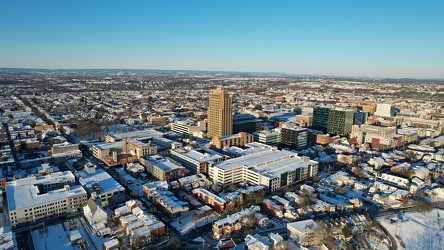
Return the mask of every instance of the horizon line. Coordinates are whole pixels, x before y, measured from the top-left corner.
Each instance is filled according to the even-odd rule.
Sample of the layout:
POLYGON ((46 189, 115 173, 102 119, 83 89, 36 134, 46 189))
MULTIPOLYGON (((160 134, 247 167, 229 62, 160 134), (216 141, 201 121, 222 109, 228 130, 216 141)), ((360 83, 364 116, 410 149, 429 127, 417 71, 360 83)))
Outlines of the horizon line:
POLYGON ((290 76, 305 77, 315 77, 338 78, 357 78, 380 79, 389 79, 400 80, 404 79, 415 80, 436 80, 440 81, 444 80, 444 77, 426 78, 428 77, 392 77, 370 76, 353 76, 337 75, 315 74, 293 73, 280 72, 248 71, 224 70, 209 70, 187 69, 158 69, 136 68, 49 68, 17 67, 0 67, 0 70, 9 70, 7 69, 16 70, 38 70, 57 71, 61 71, 65 70, 69 71, 92 70, 105 70, 138 71, 144 71, 142 70, 151 71, 176 71, 199 72, 210 72, 215 73, 219 72, 224 73, 237 73, 260 74, 278 74, 290 76))

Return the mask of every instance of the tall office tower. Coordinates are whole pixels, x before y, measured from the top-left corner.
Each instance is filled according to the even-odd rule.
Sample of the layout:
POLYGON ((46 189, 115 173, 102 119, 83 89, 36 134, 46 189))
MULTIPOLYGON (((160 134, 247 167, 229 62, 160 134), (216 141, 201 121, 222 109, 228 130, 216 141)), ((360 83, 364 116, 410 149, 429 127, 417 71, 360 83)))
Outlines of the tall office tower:
POLYGON ((227 90, 219 87, 211 93, 209 100, 208 117, 208 137, 221 136, 231 135, 233 127, 233 113, 232 100, 227 90))
POLYGON ((326 107, 317 107, 313 112, 313 128, 317 130, 324 131, 322 132, 326 133, 328 129, 328 124, 329 118, 330 108, 326 107))
POLYGON ((333 134, 344 135, 349 134, 352 130, 353 121, 354 115, 354 111, 350 110, 342 110, 332 109, 329 114, 328 123, 328 133, 333 134))

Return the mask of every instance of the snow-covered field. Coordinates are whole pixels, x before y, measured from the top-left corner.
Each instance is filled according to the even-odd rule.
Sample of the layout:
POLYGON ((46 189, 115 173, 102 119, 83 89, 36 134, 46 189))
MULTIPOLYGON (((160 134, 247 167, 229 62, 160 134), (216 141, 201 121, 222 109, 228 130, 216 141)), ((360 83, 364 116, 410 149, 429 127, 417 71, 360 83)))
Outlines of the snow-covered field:
POLYGON ((442 250, 444 245, 444 221, 442 217, 444 214, 444 210, 437 210, 435 209, 429 212, 423 213, 418 212, 401 214, 378 218, 377 220, 388 230, 397 241, 398 249, 426 250, 442 250))

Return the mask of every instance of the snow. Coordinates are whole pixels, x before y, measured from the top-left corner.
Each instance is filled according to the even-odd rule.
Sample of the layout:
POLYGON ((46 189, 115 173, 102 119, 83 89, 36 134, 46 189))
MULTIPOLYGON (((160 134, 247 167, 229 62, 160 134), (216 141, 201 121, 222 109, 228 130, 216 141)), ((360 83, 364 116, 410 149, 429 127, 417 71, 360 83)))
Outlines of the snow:
POLYGON ((182 235, 184 235, 188 233, 196 228, 198 229, 198 228, 214 221, 218 220, 218 216, 214 213, 206 219, 204 218, 200 218, 196 224, 192 217, 191 214, 183 218, 171 222, 171 226, 172 226, 182 235))
POLYGON ((67 221, 58 224, 42 227, 33 231, 32 232, 32 237, 34 244, 34 248, 37 249, 57 250, 64 249, 79 249, 78 245, 72 245, 70 239, 70 235, 73 235, 72 231, 78 230, 77 232, 81 238, 85 240, 92 250, 97 249, 102 249, 102 245, 107 239, 98 236, 92 233, 88 233, 87 229, 84 226, 78 218, 74 218, 76 219, 71 219, 76 222, 71 225, 76 225, 71 228, 72 230, 70 233, 70 225, 67 221))
POLYGON ((403 249, 401 241, 405 244, 406 249, 440 249, 444 243, 444 220, 440 217, 444 215, 444 210, 432 210, 432 211, 424 213, 417 212, 413 213, 398 214, 397 218, 399 218, 398 222, 391 223, 390 220, 394 215, 383 217, 377 219, 392 235, 396 240, 399 249, 403 249))
POLYGON ((203 243, 201 242, 206 242, 203 238, 199 236, 200 237, 198 237, 192 240, 195 242, 198 242, 203 243))

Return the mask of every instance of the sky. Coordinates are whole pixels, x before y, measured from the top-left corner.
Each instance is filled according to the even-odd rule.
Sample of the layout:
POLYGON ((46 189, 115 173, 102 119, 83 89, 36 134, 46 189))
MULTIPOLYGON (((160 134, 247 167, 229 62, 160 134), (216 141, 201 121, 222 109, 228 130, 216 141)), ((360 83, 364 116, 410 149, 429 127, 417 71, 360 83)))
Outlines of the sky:
POLYGON ((218 1, 214 0, 182 0, 174 1, 164 0, 148 1, 80 0, 70 1, 0 0, 0 67, 9 68, 86 69, 156 69, 273 72, 341 76, 436 78, 444 78, 444 1, 440 0, 352 0, 348 1, 286 0, 265 1, 231 0, 218 1))

